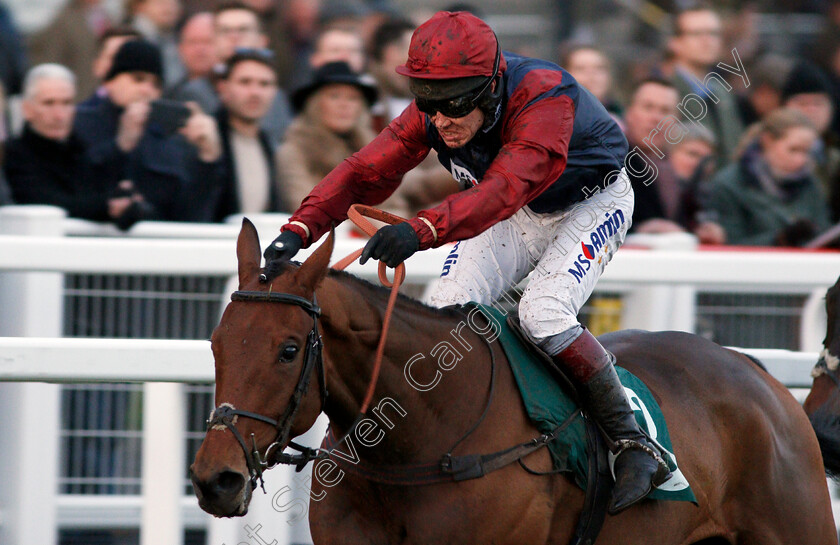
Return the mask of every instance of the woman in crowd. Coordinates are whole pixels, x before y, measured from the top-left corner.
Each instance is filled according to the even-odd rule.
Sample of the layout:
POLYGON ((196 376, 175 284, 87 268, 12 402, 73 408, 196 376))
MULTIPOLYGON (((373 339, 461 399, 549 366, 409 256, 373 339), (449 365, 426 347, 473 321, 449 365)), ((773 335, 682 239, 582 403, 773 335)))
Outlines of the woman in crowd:
POLYGON ((333 168, 372 140, 374 136, 370 119, 370 108, 377 98, 376 87, 366 78, 353 72, 345 62, 333 62, 323 66, 316 71, 311 82, 293 93, 292 100, 297 116, 289 128, 277 155, 277 167, 282 190, 289 204, 296 208, 303 199, 333 168))
POLYGON ((788 109, 781 109, 772 113, 745 133, 737 160, 717 174, 712 182, 711 207, 717 211, 719 223, 725 228, 727 242, 734 245, 779 246, 802 246, 829 226, 828 206, 814 175, 810 152, 818 136, 817 131, 810 120, 801 113, 788 109))
POLYGON ((577 45, 570 48, 561 56, 560 63, 575 79, 595 96, 616 119, 620 118, 623 114, 623 109, 614 96, 613 82, 610 61, 606 54, 596 47, 587 45, 577 45))

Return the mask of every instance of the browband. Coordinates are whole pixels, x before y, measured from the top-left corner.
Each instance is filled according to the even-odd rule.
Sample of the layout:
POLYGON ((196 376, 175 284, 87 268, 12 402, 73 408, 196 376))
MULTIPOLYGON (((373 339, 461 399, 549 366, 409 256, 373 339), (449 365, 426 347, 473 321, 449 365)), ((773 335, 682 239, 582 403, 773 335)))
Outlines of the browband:
POLYGON ((320 316, 321 311, 320 307, 304 297, 290 294, 273 292, 253 291, 236 291, 231 294, 231 301, 254 302, 269 302, 293 304, 301 307, 315 317, 320 316))

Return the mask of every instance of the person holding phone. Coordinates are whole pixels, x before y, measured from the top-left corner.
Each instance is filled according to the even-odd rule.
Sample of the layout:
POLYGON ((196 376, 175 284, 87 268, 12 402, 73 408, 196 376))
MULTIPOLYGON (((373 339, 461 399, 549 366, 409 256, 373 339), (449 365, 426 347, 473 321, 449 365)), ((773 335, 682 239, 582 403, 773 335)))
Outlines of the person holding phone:
POLYGON ((133 220, 156 219, 175 221, 212 221, 212 207, 219 192, 222 178, 220 138, 215 121, 194 104, 182 105, 170 102, 160 102, 162 83, 162 64, 158 48, 145 40, 133 40, 122 44, 103 83, 106 99, 94 107, 79 107, 76 117, 76 130, 86 146, 97 176, 117 187, 127 179, 142 197, 132 205, 133 220))

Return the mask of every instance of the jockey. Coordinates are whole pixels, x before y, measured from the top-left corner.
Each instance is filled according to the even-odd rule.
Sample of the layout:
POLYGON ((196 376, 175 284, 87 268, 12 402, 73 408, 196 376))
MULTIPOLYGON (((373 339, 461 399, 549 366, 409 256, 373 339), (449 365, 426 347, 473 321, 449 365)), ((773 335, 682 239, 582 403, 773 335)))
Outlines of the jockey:
POLYGON ((415 101, 372 142, 334 169, 305 199, 266 252, 266 260, 291 259, 300 248, 311 245, 335 223, 343 221, 353 203, 379 204, 401 183, 402 175, 420 163, 432 148, 463 189, 406 222, 380 228, 366 244, 360 262, 378 258, 393 268, 418 251, 459 240, 430 299, 435 307, 475 302, 491 304, 526 277, 530 278, 519 305, 520 324, 533 341, 574 381, 589 415, 600 425, 617 457, 615 463, 616 484, 609 509, 614 515, 640 500, 664 480, 669 472, 657 449, 640 430, 614 368, 614 358, 576 318, 614 252, 622 245, 631 222, 634 203, 632 187, 621 166, 629 148, 623 133, 599 102, 564 70, 552 63, 502 52, 494 32, 482 21, 466 12, 440 12, 416 29, 411 39, 408 61, 396 71, 408 77, 415 101))

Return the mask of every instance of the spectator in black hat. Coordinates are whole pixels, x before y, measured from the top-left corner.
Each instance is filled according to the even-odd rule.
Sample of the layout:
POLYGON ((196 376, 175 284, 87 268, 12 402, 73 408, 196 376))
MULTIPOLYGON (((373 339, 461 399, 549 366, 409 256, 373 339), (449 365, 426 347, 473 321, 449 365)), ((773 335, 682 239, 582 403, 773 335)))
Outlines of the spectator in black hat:
POLYGON ((80 92, 83 99, 79 104, 86 106, 96 106, 107 94, 102 84, 106 75, 110 70, 115 55, 122 45, 129 40, 141 38, 139 32, 129 26, 121 26, 108 29, 99 39, 97 52, 92 64, 92 73, 95 79, 96 86, 95 91, 86 97, 80 92))
POLYGON ((815 142, 812 154, 815 165, 814 174, 828 198, 832 212, 832 219, 836 221, 840 220, 840 149, 836 145, 835 138, 830 129, 834 113, 831 82, 819 68, 804 60, 795 66, 788 77, 782 89, 782 100, 785 107, 801 112, 811 121, 820 136, 815 142))
POLYGON ((802 61, 795 66, 788 76, 782 89, 782 95, 783 105, 800 111, 809 117, 819 132, 823 135, 829 129, 834 113, 834 107, 832 101, 832 89, 830 81, 821 69, 806 61, 802 61))
POLYGON ((233 55, 228 61, 216 84, 219 96, 222 104, 216 115, 221 137, 226 176, 215 216, 218 222, 230 215, 240 213, 247 214, 288 210, 282 205, 283 196, 277 182, 274 149, 267 132, 259 125, 270 109, 277 90, 277 79, 271 50, 243 50, 233 55))
POLYGON ((289 128, 284 142, 278 150, 277 167, 281 185, 285 189, 291 208, 296 208, 313 187, 328 173, 346 158, 356 152, 373 139, 374 135, 370 122, 370 108, 377 98, 377 90, 371 78, 354 73, 346 62, 333 62, 324 65, 314 72, 312 81, 295 91, 291 97, 293 107, 298 114, 289 128))
POLYGON ((133 215, 127 218, 123 228, 140 219, 153 219, 195 221, 213 221, 213 208, 221 183, 221 149, 217 127, 213 118, 203 113, 197 105, 189 105, 191 113, 182 126, 172 133, 158 123, 148 123, 152 102, 161 96, 162 64, 158 48, 145 40, 132 40, 123 44, 118 51, 103 85, 108 97, 95 107, 79 107, 76 118, 76 130, 87 148, 89 157, 99 178, 116 186, 127 180, 143 198, 133 204, 133 215))

